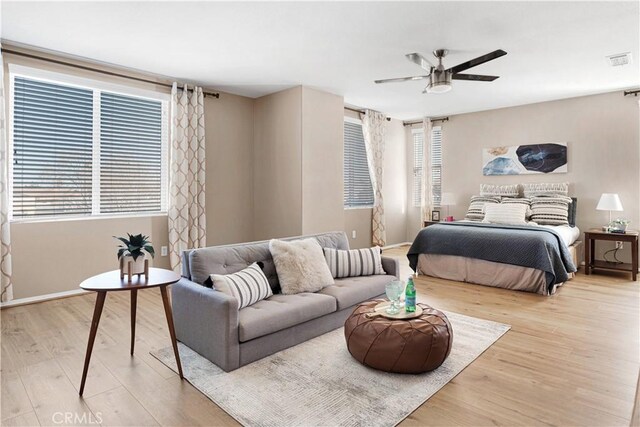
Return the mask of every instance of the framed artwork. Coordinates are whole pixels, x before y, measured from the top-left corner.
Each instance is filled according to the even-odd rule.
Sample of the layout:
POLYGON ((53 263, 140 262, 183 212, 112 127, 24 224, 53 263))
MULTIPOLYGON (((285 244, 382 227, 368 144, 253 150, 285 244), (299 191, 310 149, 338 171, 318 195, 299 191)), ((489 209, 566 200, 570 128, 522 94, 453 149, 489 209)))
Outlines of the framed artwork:
POLYGON ((555 143, 546 143, 526 145, 496 147, 483 149, 482 157, 483 165, 483 175, 487 176, 494 175, 511 175, 532 174, 565 173, 568 171, 567 166, 567 144, 562 142, 555 143))
POLYGON ((440 221, 440 211, 435 210, 431 212, 431 220, 434 221, 440 221))

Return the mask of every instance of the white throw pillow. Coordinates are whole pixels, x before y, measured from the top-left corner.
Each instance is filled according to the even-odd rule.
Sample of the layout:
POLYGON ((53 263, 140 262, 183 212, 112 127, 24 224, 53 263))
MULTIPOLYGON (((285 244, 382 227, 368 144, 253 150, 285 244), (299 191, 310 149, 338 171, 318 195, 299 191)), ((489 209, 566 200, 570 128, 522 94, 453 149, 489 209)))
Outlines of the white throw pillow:
POLYGON ((377 246, 369 248, 350 250, 341 250, 330 248, 323 248, 326 261, 333 277, 338 278, 386 274, 382 266, 380 247, 377 246))
POLYGON ((315 239, 311 238, 287 242, 274 239, 270 241, 269 248, 274 261, 281 289, 282 294, 288 295, 304 292, 315 292, 329 285, 333 285, 334 281, 324 256, 322 248, 315 239))
POLYGON ((509 225, 527 225, 526 216, 528 208, 526 205, 520 204, 487 204, 485 207, 485 215, 482 222, 487 223, 509 225))
POLYGON ((273 295, 272 291, 267 278, 257 263, 254 263, 239 272, 227 275, 210 274, 210 277, 212 281, 214 289, 231 296, 237 299, 239 303, 239 309, 241 309, 273 295))

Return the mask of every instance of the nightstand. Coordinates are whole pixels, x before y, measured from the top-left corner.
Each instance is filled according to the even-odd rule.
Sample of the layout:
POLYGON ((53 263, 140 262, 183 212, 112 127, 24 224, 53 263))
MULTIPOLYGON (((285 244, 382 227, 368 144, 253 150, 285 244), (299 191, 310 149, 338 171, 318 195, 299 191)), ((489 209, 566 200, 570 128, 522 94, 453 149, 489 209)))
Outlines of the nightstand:
POLYGON ((440 223, 442 221, 435 221, 425 220, 427 221, 423 221, 423 227, 428 227, 428 226, 440 223))
POLYGON ((585 274, 589 275, 593 269, 600 269, 631 272, 633 281, 637 281, 638 265, 638 252, 639 232, 634 230, 629 230, 624 234, 606 232, 596 228, 585 231, 585 274), (595 244, 596 240, 615 241, 619 241, 631 244, 632 260, 631 264, 627 263, 617 264, 595 259, 595 244))

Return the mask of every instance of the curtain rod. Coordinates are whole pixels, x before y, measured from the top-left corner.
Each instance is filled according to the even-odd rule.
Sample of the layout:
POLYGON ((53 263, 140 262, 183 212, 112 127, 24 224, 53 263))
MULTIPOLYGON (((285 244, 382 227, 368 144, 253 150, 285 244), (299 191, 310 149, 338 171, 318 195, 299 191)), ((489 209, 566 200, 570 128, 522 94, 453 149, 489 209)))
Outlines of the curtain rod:
MULTIPOLYGON (((147 79, 132 76, 104 70, 59 60, 44 57, 27 53, 1 48, 2 53, 10 54, 57 64, 77 68, 84 70, 95 72, 111 76, 119 77, 165 87, 172 88, 172 84, 163 83, 147 79)), ((221 94, 212 92, 203 92, 204 96, 219 98, 221 94)), ((192 89, 188 89, 188 91, 192 91, 192 89)))
MULTIPOLYGON (((356 109, 345 106, 344 109, 358 113, 363 114, 365 114, 365 111, 360 109, 356 109)), ((389 121, 392 119, 390 117, 386 117, 386 120, 389 121)))
MULTIPOLYGON (((442 117, 440 118, 429 119, 431 123, 438 122, 438 121, 445 122, 449 121, 449 117, 442 117)), ((422 123, 422 120, 418 121, 403 122, 404 127, 405 126, 408 126, 422 123)))
POLYGON ((624 91, 624 95, 623 96, 633 95, 637 97, 640 93, 640 89, 636 90, 634 90, 624 91))

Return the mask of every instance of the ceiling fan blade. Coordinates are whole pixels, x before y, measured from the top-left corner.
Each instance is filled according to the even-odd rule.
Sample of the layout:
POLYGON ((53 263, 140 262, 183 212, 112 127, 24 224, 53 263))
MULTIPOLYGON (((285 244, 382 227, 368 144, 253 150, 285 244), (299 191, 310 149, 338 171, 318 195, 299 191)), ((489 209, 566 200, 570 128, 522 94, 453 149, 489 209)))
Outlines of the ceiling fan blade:
POLYGON ((499 78, 499 76, 476 75, 474 74, 453 74, 452 79, 456 80, 479 81, 485 81, 490 82, 495 80, 499 78))
POLYGON ((419 65, 419 66, 427 71, 431 71, 432 68, 436 67, 428 61, 428 60, 418 53, 411 53, 406 55, 405 55, 407 59, 419 65))
POLYGON ((508 53, 500 49, 460 64, 449 69, 454 75, 468 69, 503 56, 508 53))
POLYGON ((420 80, 425 79, 429 77, 429 75, 423 75, 421 76, 415 76, 399 78, 384 79, 380 80, 375 80, 374 82, 378 84, 382 83, 399 82, 416 80, 420 80))

